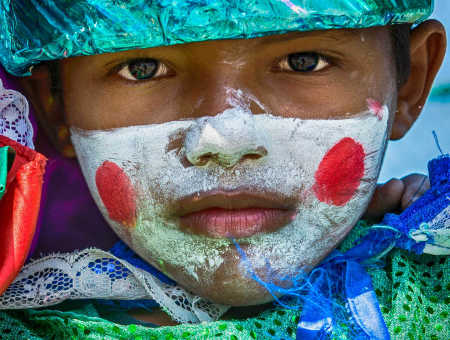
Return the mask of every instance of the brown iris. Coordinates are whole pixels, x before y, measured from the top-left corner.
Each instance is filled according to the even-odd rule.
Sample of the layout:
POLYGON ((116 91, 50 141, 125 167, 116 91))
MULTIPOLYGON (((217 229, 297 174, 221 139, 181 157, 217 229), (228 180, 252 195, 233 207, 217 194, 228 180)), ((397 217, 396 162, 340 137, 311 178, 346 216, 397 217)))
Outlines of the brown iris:
POLYGON ((157 71, 159 66, 159 62, 157 60, 153 59, 144 59, 142 60, 138 60, 134 61, 129 64, 129 70, 130 74, 138 80, 143 80, 151 78, 155 75, 157 71))
POLYGON ((313 71, 317 66, 319 62, 319 56, 317 53, 308 52, 304 53, 296 53, 288 55, 288 62, 290 67, 296 72, 306 72, 313 71))

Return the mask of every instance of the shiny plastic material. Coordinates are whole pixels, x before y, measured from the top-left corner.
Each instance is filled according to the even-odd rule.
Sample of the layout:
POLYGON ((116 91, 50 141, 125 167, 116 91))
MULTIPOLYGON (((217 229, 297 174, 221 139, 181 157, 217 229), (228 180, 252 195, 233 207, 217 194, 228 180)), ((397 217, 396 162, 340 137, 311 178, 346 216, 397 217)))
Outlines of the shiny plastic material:
POLYGON ((0 147, 0 199, 2 198, 5 192, 6 187, 6 183, 8 168, 8 151, 9 147, 0 147))
POLYGON ((16 75, 27 75, 31 66, 43 61, 81 55, 90 55, 117 51, 220 39, 250 38, 293 31, 303 31, 340 28, 358 28, 401 23, 416 23, 423 20, 431 14, 434 0, 233 0, 229 1, 213 0, 46 0, 0 0, 0 61, 9 72, 16 75))

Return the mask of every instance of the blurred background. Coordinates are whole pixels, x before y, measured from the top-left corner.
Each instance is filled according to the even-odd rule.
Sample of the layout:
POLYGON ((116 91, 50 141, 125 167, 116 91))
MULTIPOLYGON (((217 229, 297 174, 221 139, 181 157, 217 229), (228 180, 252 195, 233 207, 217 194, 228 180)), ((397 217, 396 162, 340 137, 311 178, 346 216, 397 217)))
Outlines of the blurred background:
MULTIPOLYGON (((398 141, 389 143, 381 173, 379 178, 379 182, 384 182, 393 177, 399 178, 407 174, 415 172, 427 174, 427 162, 433 158, 440 154, 433 137, 432 130, 436 131, 443 153, 450 153, 450 51, 448 48, 446 58, 435 83, 433 93, 425 107, 423 112, 412 128, 404 138, 398 141)), ((441 21, 446 26, 448 37, 450 41, 450 0, 435 0, 435 9, 433 17, 441 21)))

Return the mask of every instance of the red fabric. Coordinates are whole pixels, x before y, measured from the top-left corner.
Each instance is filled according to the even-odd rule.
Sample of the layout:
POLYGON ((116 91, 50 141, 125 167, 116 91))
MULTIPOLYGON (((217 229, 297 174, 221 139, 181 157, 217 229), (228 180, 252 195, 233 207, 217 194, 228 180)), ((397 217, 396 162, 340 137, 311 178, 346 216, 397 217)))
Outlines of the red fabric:
POLYGON ((18 274, 24 264, 32 242, 36 226, 40 205, 43 177, 45 171, 46 159, 44 156, 4 136, 0 136, 0 146, 11 146, 17 154, 12 167, 8 173, 6 192, 0 202, 0 295, 4 292, 18 274))

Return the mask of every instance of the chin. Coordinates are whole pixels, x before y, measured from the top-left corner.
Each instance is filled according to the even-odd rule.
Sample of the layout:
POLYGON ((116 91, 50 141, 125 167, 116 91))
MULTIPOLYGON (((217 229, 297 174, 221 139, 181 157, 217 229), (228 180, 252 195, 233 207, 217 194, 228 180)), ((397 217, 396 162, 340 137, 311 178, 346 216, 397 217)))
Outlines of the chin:
POLYGON ((202 296, 214 303, 226 305, 234 307, 241 307, 259 305, 268 303, 274 300, 273 296, 266 290, 253 281, 251 282, 244 280, 246 287, 242 287, 242 289, 237 289, 237 287, 227 286, 224 287, 221 283, 209 288, 205 288, 199 287, 199 290, 195 294, 202 296))
POLYGON ((211 279, 207 277, 203 278, 200 275, 198 281, 189 276, 182 273, 182 271, 178 271, 171 276, 185 288, 196 295, 203 297, 214 303, 235 307, 239 307, 259 305, 268 303, 274 300, 273 296, 263 287, 253 279, 242 275, 238 272, 231 274, 229 269, 221 268, 211 279))
MULTIPOLYGON (((214 303, 235 307, 240 307, 260 305, 269 303, 274 300, 274 296, 264 287, 249 275, 246 267, 237 253, 235 249, 230 250, 224 255, 222 264, 213 272, 208 272, 203 268, 197 271, 195 276, 185 268, 181 266, 176 266, 166 265, 163 272, 170 277, 181 286, 195 295, 200 296, 214 303)), ((304 268, 309 268, 316 265, 333 248, 329 247, 322 255, 311 260, 307 265, 303 262, 296 271, 285 271, 278 268, 273 268, 281 277, 295 275, 299 272, 306 272, 304 268)), ((270 282, 283 288, 290 288, 291 286, 281 282, 277 281, 270 277, 265 266, 252 268, 257 276, 264 282, 270 282)), ((159 265, 148 258, 147 260, 157 267, 159 265)))

